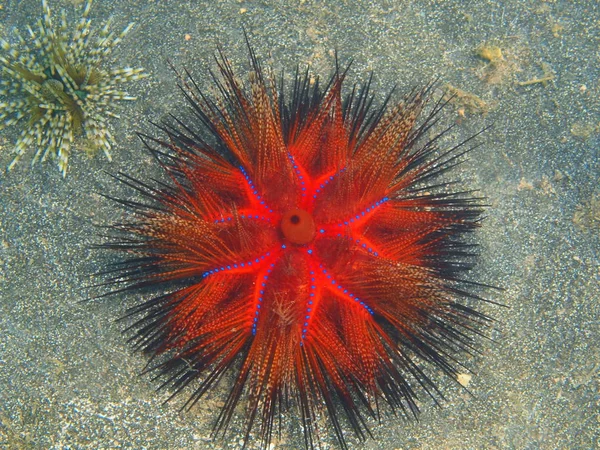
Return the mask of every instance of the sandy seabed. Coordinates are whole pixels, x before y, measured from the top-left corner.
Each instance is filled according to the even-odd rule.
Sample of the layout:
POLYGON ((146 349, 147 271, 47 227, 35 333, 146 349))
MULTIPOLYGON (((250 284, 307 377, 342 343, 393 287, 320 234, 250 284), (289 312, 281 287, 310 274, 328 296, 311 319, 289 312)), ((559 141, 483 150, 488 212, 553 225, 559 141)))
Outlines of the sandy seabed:
MULTIPOLYGON (((336 48, 342 61, 354 59, 349 79, 363 82, 373 70, 375 89, 382 97, 396 84, 401 92, 439 76, 442 83, 459 94, 446 113, 447 122, 459 121, 451 138, 459 140, 493 123, 482 144, 457 171, 468 186, 479 189, 491 205, 477 238, 482 254, 472 278, 506 289, 490 297, 510 308, 484 307, 485 312, 497 318, 491 342, 482 343, 483 354, 466 361, 474 373, 467 393, 456 384, 439 377, 446 400, 439 409, 423 395, 419 423, 388 417, 372 425, 373 437, 361 444, 348 434, 350 448, 381 449, 599 448, 600 288, 600 187, 600 8, 596 1, 425 1, 403 2, 224 1, 220 2, 95 0, 90 16, 98 25, 112 16, 116 27, 138 24, 112 58, 116 66, 143 66, 152 77, 127 86, 139 99, 118 108, 121 119, 110 122, 117 141, 112 162, 75 153, 65 181, 52 162, 30 167, 26 158, 11 172, 0 175, 0 446, 7 448, 241 448, 242 422, 235 420, 226 440, 210 440, 210 430, 224 392, 215 392, 190 412, 181 412, 182 397, 163 405, 168 392, 154 393, 158 383, 138 375, 147 360, 131 352, 121 332, 125 324, 115 323, 127 306, 122 298, 80 303, 96 292, 88 288, 110 258, 89 249, 98 240, 96 224, 106 224, 122 219, 123 212, 98 194, 122 197, 132 194, 108 175, 120 171, 140 177, 160 177, 160 171, 135 135, 136 131, 154 132, 149 122, 182 109, 182 99, 167 61, 188 69, 207 87, 214 49, 221 44, 234 64, 242 68, 248 59, 241 29, 246 29, 259 57, 278 71, 310 63, 316 74, 330 75, 336 48)), ((41 16, 40 1, 8 1, 0 8, 0 32, 6 37, 14 26, 22 30, 41 16)), ((18 129, 6 129, 0 135, 0 166, 7 167, 18 129)), ((52 11, 66 10, 68 19, 76 19, 81 10, 72 1, 49 0, 52 11)), ((275 448, 297 448, 303 444, 299 430, 275 441, 275 448)), ((336 448, 333 433, 323 436, 323 447, 336 448)))

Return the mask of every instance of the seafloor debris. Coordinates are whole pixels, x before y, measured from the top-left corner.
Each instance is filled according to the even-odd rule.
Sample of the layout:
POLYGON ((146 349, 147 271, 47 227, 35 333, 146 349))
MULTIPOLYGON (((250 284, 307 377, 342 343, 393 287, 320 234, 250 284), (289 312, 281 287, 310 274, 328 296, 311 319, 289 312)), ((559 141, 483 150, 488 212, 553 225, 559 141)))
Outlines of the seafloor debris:
POLYGON ((573 123, 570 129, 570 132, 572 136, 583 142, 585 142, 598 133, 600 133, 600 123, 597 124, 593 122, 576 121, 578 122, 573 123))
POLYGON ((483 81, 491 85, 502 85, 508 83, 512 83, 515 79, 515 74, 521 71, 519 54, 513 50, 503 49, 499 46, 491 43, 484 43, 474 49, 475 55, 485 63, 481 65, 476 69, 477 76, 483 81))
POLYGON ((460 115, 464 115, 464 112, 468 112, 474 114, 478 113, 481 114, 485 114, 490 110, 490 105, 479 97, 474 94, 458 88, 450 84, 446 84, 443 89, 445 93, 445 98, 457 107, 460 115))
POLYGON ((114 141, 107 124, 109 117, 118 117, 112 110, 116 101, 136 99, 118 88, 118 84, 146 77, 141 68, 105 69, 102 64, 131 29, 134 23, 129 24, 122 32, 116 33, 110 29, 110 19, 100 30, 93 30, 88 16, 93 0, 87 0, 82 16, 75 25, 68 24, 64 11, 56 24, 46 1, 42 0, 43 14, 34 28, 28 27, 24 36, 17 32, 13 33, 15 43, 0 38, 0 44, 3 50, 0 60, 1 79, 0 84, 0 96, 4 97, 0 103, 0 128, 20 123, 23 127, 14 147, 15 157, 8 167, 9 171, 27 151, 35 150, 32 163, 49 158, 56 159, 62 175, 66 175, 69 156, 75 140, 82 139, 78 147, 92 155, 101 149, 110 161, 110 151, 114 141))
POLYGON ((577 205, 573 217, 573 222, 578 229, 582 231, 587 230, 591 230, 600 231, 600 193, 597 193, 582 203, 577 205))
POLYGON ((555 80, 556 76, 549 64, 542 62, 540 63, 543 73, 542 77, 537 77, 524 81, 518 81, 515 83, 519 86, 528 86, 536 84, 541 84, 545 87, 549 82, 555 80))

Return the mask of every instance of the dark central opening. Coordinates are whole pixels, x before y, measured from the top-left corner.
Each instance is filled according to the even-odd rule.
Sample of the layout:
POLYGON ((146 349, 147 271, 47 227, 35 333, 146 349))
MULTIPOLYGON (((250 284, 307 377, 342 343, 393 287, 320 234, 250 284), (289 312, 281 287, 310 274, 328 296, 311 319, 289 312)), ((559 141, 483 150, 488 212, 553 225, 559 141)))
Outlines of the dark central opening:
POLYGON ((312 215, 304 209, 294 208, 284 213, 281 219, 280 225, 283 237, 292 243, 299 245, 304 245, 309 243, 314 239, 316 232, 316 227, 312 215))

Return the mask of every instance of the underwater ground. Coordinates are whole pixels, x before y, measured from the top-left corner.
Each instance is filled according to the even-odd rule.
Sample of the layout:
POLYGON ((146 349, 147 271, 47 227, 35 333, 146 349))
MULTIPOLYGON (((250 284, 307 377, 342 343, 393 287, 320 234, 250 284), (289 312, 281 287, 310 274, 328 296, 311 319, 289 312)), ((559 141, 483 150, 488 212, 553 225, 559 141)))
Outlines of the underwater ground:
MULTIPOLYGON (((100 194, 126 198, 132 192, 109 175, 121 171, 143 179, 163 176, 135 133, 156 133, 151 124, 174 111, 185 117, 184 103, 168 63, 191 70, 200 86, 211 89, 207 70, 214 67, 212 56, 219 44, 237 68, 247 68, 247 50, 243 42, 244 28, 262 62, 279 72, 310 64, 314 73, 327 77, 334 67, 336 49, 342 64, 352 59, 349 81, 365 81, 372 70, 379 102, 394 85, 399 93, 439 77, 440 85, 456 95, 444 116, 446 123, 459 122, 446 143, 456 142, 491 124, 478 149, 455 172, 468 187, 478 189, 490 204, 483 226, 475 235, 482 255, 471 279, 504 288, 502 292, 488 291, 485 296, 508 307, 484 305, 480 309, 497 319, 489 341, 481 341, 482 354, 465 360, 473 373, 467 389, 435 373, 446 398, 439 408, 421 392, 419 422, 388 416, 371 423, 373 437, 361 444, 348 434, 349 447, 371 449, 560 448, 583 449, 600 447, 600 7, 596 1, 337 1, 113 1, 95 0, 89 16, 98 27, 111 16, 116 30, 135 20, 136 25, 108 62, 118 67, 143 66, 150 77, 125 86, 139 100, 115 106, 120 118, 109 121, 115 140, 112 162, 74 150, 65 180, 53 161, 32 166, 27 154, 12 171, 0 173, 0 448, 240 448, 243 434, 240 422, 235 420, 226 440, 210 440, 210 430, 225 391, 216 390, 191 411, 181 411, 184 395, 164 404, 169 392, 154 392, 159 383, 141 375, 147 358, 131 351, 122 332, 128 322, 115 323, 129 305, 120 295, 83 303, 89 297, 107 291, 89 286, 102 281, 93 275, 115 259, 90 247, 101 240, 96 225, 119 221, 125 213, 100 194)), ((41 0, 0 0, 0 35, 9 40, 14 27, 24 31, 42 15, 41 0)), ((81 0, 47 0, 56 18, 64 8, 68 21, 76 22, 84 7, 81 0)), ((0 131, 0 167, 9 166, 19 126, 0 131)), ((298 448, 302 443, 300 430, 274 441, 274 448, 298 448)), ((324 435, 323 448, 336 448, 334 434, 324 435)), ((290 411, 289 423, 298 423, 290 411)))

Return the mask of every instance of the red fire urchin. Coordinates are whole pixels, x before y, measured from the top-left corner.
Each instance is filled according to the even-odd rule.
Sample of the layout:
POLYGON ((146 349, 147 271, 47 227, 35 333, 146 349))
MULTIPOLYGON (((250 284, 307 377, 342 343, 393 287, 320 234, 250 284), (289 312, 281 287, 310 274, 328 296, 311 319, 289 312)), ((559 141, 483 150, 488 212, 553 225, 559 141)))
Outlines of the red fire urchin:
POLYGON ((470 268, 471 251, 463 236, 477 227, 483 204, 468 192, 447 192, 451 183, 431 181, 456 164, 467 148, 466 141, 444 152, 435 145, 447 131, 431 134, 445 101, 430 102, 432 85, 413 92, 395 106, 373 109, 369 83, 341 96, 347 70, 337 70, 324 88, 307 73, 297 73, 289 101, 284 96, 284 87, 263 70, 250 48, 252 70, 247 88, 237 79, 228 60, 219 52, 217 59, 220 76, 213 75, 217 96, 206 96, 190 76, 180 77, 181 87, 192 108, 192 119, 160 126, 169 139, 141 136, 163 166, 169 181, 153 186, 122 174, 119 178, 148 197, 148 204, 121 200, 133 214, 130 223, 115 225, 122 238, 103 245, 132 255, 118 266, 113 282, 126 284, 125 290, 150 289, 158 294, 131 308, 130 315, 140 319, 132 325, 135 346, 161 361, 153 368, 176 393, 195 380, 197 387, 186 405, 193 405, 228 373, 232 378, 230 391, 215 425, 216 432, 225 430, 240 402, 246 409, 246 442, 256 424, 263 447, 270 443, 275 419, 292 404, 299 408, 307 448, 317 444, 317 419, 325 412, 342 447, 346 447, 344 422, 363 440, 368 432, 365 416, 378 416, 381 400, 410 416, 417 413, 413 387, 419 385, 433 397, 439 392, 422 369, 427 363, 454 377, 457 373, 456 353, 473 350, 473 337, 489 319, 459 300, 480 298, 465 290, 461 274, 470 268))

